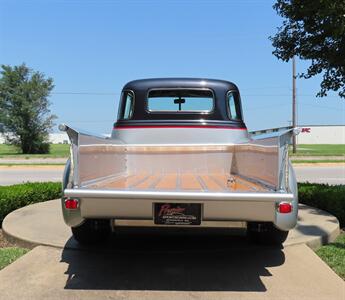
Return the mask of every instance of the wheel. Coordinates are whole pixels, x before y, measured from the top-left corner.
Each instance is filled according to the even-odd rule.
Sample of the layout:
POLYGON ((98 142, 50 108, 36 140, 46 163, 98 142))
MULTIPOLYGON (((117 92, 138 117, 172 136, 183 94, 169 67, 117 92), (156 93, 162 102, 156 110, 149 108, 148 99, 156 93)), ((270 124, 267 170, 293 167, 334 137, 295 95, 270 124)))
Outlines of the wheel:
POLYGON ((110 236, 111 230, 110 224, 109 220, 97 219, 88 219, 79 226, 71 228, 73 236, 80 244, 92 244, 104 241, 110 236))
POLYGON ((280 230, 273 225, 273 223, 269 222, 248 222, 247 227, 247 235, 250 240, 256 243, 270 245, 280 245, 287 239, 288 233, 290 231, 284 231, 280 230))

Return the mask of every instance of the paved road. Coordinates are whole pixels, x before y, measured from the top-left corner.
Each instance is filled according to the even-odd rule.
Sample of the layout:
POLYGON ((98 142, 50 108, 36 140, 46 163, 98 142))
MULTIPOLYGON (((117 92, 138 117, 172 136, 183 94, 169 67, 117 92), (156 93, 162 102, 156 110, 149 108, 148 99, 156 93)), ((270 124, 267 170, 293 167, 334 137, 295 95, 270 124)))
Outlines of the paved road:
POLYGON ((63 166, 14 166, 8 167, 4 166, 0 166, 0 185, 9 185, 21 183, 29 181, 31 182, 38 181, 40 182, 45 181, 62 181, 63 166))
MULTIPOLYGON (((10 167, 0 166, 0 185, 7 185, 30 181, 61 181, 63 170, 63 166, 14 166, 10 167)), ((345 184, 345 164, 338 164, 340 165, 326 166, 302 166, 298 165, 294 167, 296 172, 298 181, 303 182, 307 181, 319 183, 340 184, 345 184)))
POLYGON ((345 184, 345 164, 340 164, 336 166, 294 166, 298 182, 305 182, 307 181, 315 183, 341 184, 345 184))
POLYGON ((65 164, 67 160, 67 158, 36 158, 24 159, 20 157, 10 158, 8 158, 0 157, 0 164, 4 165, 7 164, 19 164, 23 165, 28 164, 26 165, 35 164, 65 164))

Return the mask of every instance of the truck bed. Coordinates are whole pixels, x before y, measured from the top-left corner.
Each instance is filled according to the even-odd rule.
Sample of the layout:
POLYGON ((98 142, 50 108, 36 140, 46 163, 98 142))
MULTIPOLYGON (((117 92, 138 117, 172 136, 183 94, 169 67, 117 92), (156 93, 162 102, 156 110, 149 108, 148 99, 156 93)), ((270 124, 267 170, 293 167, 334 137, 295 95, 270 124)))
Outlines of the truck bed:
POLYGON ((85 187, 94 189, 131 190, 159 190, 182 191, 205 192, 209 191, 216 192, 267 192, 272 190, 260 183, 249 180, 237 175, 227 174, 206 174, 184 173, 183 174, 173 173, 164 174, 158 173, 155 174, 143 173, 137 174, 128 174, 105 180, 85 186, 85 187))
MULTIPOLYGON (((281 230, 288 230, 296 224, 297 210, 295 180, 288 164, 288 150, 287 143, 291 136, 291 130, 277 136, 258 139, 249 139, 241 143, 205 144, 126 144, 116 139, 107 139, 77 132, 68 127, 67 131, 72 143, 70 160, 66 166, 63 183, 64 191, 62 201, 68 198, 78 200, 80 205, 77 210, 63 209, 65 221, 70 226, 77 226, 87 219, 144 220, 155 221, 155 224, 163 224, 157 213, 164 205, 174 206, 180 205, 189 210, 181 219, 192 217, 203 225, 209 221, 220 221, 273 222, 281 230), (277 212, 277 205, 284 202, 293 203, 293 213, 288 215, 277 212)), ((174 223, 177 227, 186 223, 174 223)))

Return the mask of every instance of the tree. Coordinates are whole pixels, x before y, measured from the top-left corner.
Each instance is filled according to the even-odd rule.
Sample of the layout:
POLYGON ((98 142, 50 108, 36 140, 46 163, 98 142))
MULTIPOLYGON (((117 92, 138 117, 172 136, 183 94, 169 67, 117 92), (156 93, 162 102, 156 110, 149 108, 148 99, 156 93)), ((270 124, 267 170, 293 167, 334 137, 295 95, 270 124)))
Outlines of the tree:
POLYGON ((45 78, 44 74, 31 70, 24 64, 12 67, 7 65, 1 65, 0 90, 0 128, 1 132, 5 134, 7 142, 21 148, 23 153, 45 153, 49 152, 48 136, 49 132, 53 125, 53 120, 57 117, 50 114, 48 97, 54 86, 51 78, 45 78))
POLYGON ((327 95, 327 91, 339 91, 339 96, 345 98, 345 0, 277 0, 273 7, 281 17, 285 18, 282 26, 278 28, 278 33, 274 36, 270 38, 275 49, 273 53, 277 58, 287 62, 295 55, 304 60, 310 60, 311 63, 306 72, 298 75, 303 78, 310 78, 318 74, 322 74, 321 89, 317 96, 322 97, 327 95))

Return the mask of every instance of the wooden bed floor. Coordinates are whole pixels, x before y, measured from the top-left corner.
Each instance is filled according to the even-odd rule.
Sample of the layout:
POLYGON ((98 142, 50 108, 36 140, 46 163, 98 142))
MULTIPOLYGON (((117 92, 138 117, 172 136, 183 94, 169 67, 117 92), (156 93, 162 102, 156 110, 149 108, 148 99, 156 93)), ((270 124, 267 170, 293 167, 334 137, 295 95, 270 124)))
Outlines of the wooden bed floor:
POLYGON ((269 189, 260 184, 251 182, 235 175, 225 174, 196 174, 190 173, 176 174, 172 173, 166 174, 146 174, 131 174, 122 176, 115 179, 108 180, 93 184, 87 187, 98 189, 102 188, 107 189, 119 189, 142 190, 164 190, 187 191, 210 191, 214 192, 229 191, 249 192, 260 191, 266 191, 269 189))

